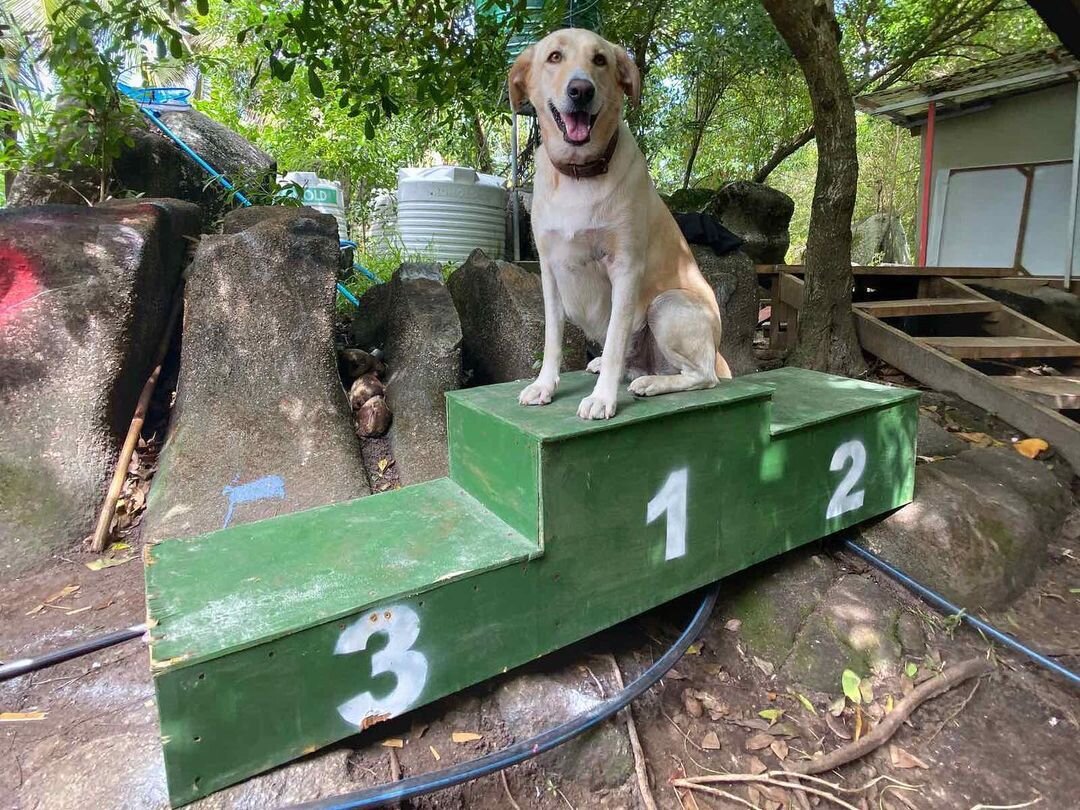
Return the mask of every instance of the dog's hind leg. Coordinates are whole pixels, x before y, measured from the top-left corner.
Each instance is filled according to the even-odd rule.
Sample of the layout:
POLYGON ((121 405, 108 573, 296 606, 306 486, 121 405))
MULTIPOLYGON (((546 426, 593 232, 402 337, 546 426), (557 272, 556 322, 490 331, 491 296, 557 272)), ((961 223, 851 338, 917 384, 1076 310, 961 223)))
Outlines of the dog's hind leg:
POLYGON ((655 374, 639 377, 629 384, 629 391, 638 396, 653 396, 672 392, 714 388, 721 376, 731 377, 726 363, 719 359, 718 346, 720 334, 719 316, 708 305, 682 290, 669 290, 656 297, 649 308, 647 316, 649 328, 664 359, 679 372, 674 374, 655 374))

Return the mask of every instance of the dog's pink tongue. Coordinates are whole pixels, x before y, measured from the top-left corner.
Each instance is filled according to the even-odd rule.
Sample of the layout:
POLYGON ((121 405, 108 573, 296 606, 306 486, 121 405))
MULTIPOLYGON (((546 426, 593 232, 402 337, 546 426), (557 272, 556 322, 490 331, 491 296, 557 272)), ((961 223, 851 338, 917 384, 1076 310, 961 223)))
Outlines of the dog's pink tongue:
POLYGON ((583 141, 588 138, 591 130, 590 121, 591 115, 587 112, 582 111, 578 112, 572 112, 564 115, 564 120, 566 132, 566 136, 571 140, 576 141, 583 141))

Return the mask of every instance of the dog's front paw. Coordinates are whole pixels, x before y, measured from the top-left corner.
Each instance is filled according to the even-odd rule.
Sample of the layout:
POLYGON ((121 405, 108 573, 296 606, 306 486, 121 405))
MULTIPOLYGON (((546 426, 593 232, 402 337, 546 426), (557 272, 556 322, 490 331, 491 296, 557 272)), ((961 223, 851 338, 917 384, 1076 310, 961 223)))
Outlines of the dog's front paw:
POLYGON ((593 374, 598 374, 600 373, 602 357, 596 357, 588 363, 586 367, 586 371, 593 374))
POLYGON ((659 376, 646 375, 636 378, 629 384, 628 389, 634 396, 644 397, 653 396, 667 392, 668 388, 663 385, 659 376))
POLYGON ((525 388, 519 395, 519 404, 529 406, 537 405, 535 406, 545 405, 550 403, 557 384, 548 384, 538 380, 525 388))
POLYGON ((616 414, 616 399, 615 395, 607 396, 595 392, 581 401, 577 412, 578 418, 589 420, 609 419, 616 414))

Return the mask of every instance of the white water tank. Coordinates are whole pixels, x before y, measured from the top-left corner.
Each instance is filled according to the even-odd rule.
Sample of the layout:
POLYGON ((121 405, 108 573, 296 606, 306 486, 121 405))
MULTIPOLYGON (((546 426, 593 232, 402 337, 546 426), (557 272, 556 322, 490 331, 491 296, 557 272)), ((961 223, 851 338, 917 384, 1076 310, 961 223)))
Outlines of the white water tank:
POLYGON ((398 173, 398 234, 408 254, 424 256, 440 262, 461 262, 475 249, 480 248, 492 258, 502 258, 505 248, 505 224, 507 193, 504 180, 498 177, 479 173, 470 168, 449 166, 427 168, 401 168, 398 173))
POLYGON ((341 182, 319 178, 314 172, 289 172, 279 179, 281 184, 294 183, 303 188, 303 204, 323 213, 333 215, 338 223, 339 239, 344 240, 349 239, 341 182))

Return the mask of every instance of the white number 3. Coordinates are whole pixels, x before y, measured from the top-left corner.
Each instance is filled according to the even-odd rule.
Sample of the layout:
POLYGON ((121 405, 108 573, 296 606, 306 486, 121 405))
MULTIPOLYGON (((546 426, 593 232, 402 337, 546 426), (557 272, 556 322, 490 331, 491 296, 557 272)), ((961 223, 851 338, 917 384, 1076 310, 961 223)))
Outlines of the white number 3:
POLYGON ((671 560, 686 555, 687 503, 687 492, 688 470, 683 468, 671 473, 662 488, 647 505, 647 524, 651 524, 666 513, 667 517, 666 531, 665 560, 671 560))
POLYGON ((830 470, 834 472, 842 471, 850 459, 851 465, 847 473, 840 482, 827 507, 826 518, 831 519, 861 508, 864 502, 865 489, 853 491, 855 486, 859 483, 864 472, 867 455, 863 443, 858 440, 850 440, 840 445, 832 456, 830 470))
POLYGON ((366 614, 344 630, 338 638, 334 651, 336 655, 355 653, 365 649, 372 635, 383 631, 388 637, 387 646, 371 657, 371 673, 373 677, 389 672, 396 676, 396 687, 384 698, 377 698, 369 692, 363 692, 338 706, 338 712, 345 721, 361 729, 381 720, 402 714, 419 698, 426 682, 428 663, 424 655, 410 649, 418 637, 420 629, 418 616, 410 607, 393 606, 366 614))

